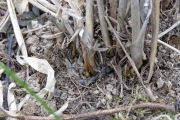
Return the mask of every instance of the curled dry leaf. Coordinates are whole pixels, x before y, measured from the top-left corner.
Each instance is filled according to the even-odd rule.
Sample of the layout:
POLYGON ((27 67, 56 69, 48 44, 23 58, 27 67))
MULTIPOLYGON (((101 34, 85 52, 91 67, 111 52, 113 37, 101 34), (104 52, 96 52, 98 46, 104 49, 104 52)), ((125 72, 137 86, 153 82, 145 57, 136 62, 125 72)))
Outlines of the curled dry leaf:
POLYGON ((78 15, 77 11, 73 11, 73 10, 67 8, 63 8, 59 3, 57 0, 51 0, 54 4, 64 12, 69 15, 77 19, 81 19, 79 20, 83 19, 83 17, 79 15, 78 15))
MULTIPOLYGON (((49 100, 51 101, 46 101, 47 105, 50 106, 53 111, 56 111, 57 109, 57 108, 55 100, 49 100)), ((42 116, 48 116, 49 114, 49 112, 41 105, 37 107, 40 107, 40 111, 39 115, 42 116)))
POLYGON ((45 88, 44 88, 38 93, 39 97, 43 98, 47 93, 48 95, 48 99, 52 98, 54 92, 56 80, 54 76, 54 71, 52 67, 50 65, 47 60, 43 59, 39 59, 34 57, 16 56, 17 61, 22 65, 27 64, 29 65, 36 70, 47 75, 47 80, 45 88))
POLYGON ((14 5, 12 1, 13 0, 8 0, 7 2, 9 15, 11 20, 12 22, 13 20, 12 24, 16 39, 18 43, 20 49, 22 53, 22 55, 27 56, 27 49, 25 45, 23 37, 18 23, 16 14, 14 9, 14 5))
POLYGON ((157 87, 158 89, 162 88, 165 82, 161 79, 163 78, 159 78, 157 82, 155 83, 157 83, 157 87))
POLYGON ((20 111, 22 107, 26 102, 27 101, 29 100, 30 96, 30 94, 27 94, 23 99, 18 105, 18 111, 20 111))
MULTIPOLYGON (((13 93, 12 88, 16 87, 16 84, 15 83, 11 83, 9 86, 8 91, 8 96, 7 97, 8 101, 9 111, 10 111, 16 114, 18 111, 17 105, 16 102, 15 97, 13 93)), ((9 118, 9 120, 17 120, 19 119, 13 118, 9 118)))
POLYGON ((20 114, 17 109, 17 106, 16 105, 14 96, 11 90, 15 85, 14 83, 10 84, 8 90, 8 103, 9 105, 12 104, 9 109, 11 110, 9 111, 5 110, 3 107, 3 86, 1 80, 0 82, 0 109, 8 115, 11 116, 16 117, 20 115, 20 114))
POLYGON ((92 38, 90 36, 85 27, 83 27, 79 33, 79 35, 81 38, 82 42, 86 45, 89 50, 92 50, 93 48, 93 42, 94 42, 92 38))
POLYGON ((20 14, 21 14, 26 11, 29 11, 29 6, 28 8, 29 2, 27 0, 23 0, 20 2, 16 2, 15 5, 16 11, 20 14))
MULTIPOLYGON (((69 104, 68 100, 67 102, 65 102, 59 110, 55 112, 57 115, 61 115, 63 112, 64 111, 66 110, 69 104)), ((50 115, 49 117, 50 117, 54 115, 50 115)))
POLYGON ((60 37, 64 35, 64 33, 62 32, 58 32, 60 33, 50 34, 44 34, 39 37, 47 39, 52 39, 60 37))

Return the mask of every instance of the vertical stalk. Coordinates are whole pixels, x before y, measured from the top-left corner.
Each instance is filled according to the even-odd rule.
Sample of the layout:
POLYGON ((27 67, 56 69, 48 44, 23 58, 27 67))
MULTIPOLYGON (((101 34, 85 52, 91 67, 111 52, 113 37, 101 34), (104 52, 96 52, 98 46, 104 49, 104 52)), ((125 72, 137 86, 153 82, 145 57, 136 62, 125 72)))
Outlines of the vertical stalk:
POLYGON ((94 34, 94 17, 93 10, 94 0, 86 0, 86 28, 91 37, 93 38, 94 34))
MULTIPOLYGON (((86 0, 86 28, 91 38, 93 38, 94 34, 94 18, 93 9, 94 5, 93 7, 94 3, 94 0, 86 0)), ((92 50, 88 50, 89 60, 90 58, 90 57, 94 51, 92 50)), ((91 64, 92 63, 91 65, 94 67, 95 66, 94 59, 93 57, 91 64)))
POLYGON ((119 23, 118 28, 119 33, 121 30, 121 32, 125 32, 126 31, 124 23, 126 15, 127 4, 127 0, 119 0, 118 17, 117 15, 118 25, 119 23))
POLYGON ((117 8, 117 0, 109 0, 110 6, 110 16, 114 18, 118 17, 116 16, 117 8))
POLYGON ((144 47, 139 44, 135 44, 137 38, 140 32, 140 11, 139 0, 131 0, 131 9, 132 25, 132 44, 130 48, 131 56, 133 61, 134 61, 137 68, 138 70, 141 67, 142 63, 142 57, 143 51, 142 53, 143 48, 141 47, 144 47))
POLYGON ((104 42, 106 47, 112 46, 111 45, 110 40, 109 33, 107 29, 107 25, 106 21, 104 17, 105 17, 104 7, 104 3, 103 0, 97 0, 98 11, 99 15, 100 24, 102 36, 104 42))
POLYGON ((140 9, 138 8, 140 8, 139 4, 139 0, 131 0, 131 10, 132 24, 132 42, 136 42, 135 41, 137 38, 140 31, 140 9))
POLYGON ((153 73, 153 70, 155 59, 156 54, 157 50, 158 35, 159 29, 159 16, 160 8, 159 10, 160 3, 159 5, 159 0, 153 0, 153 4, 152 15, 152 20, 151 18, 152 22, 152 42, 151 47, 150 62, 150 68, 147 82, 149 83, 153 73))
MULTIPOLYGON (((122 32, 120 33, 125 33, 126 31, 125 25, 124 25, 126 14, 127 4, 127 0, 119 0, 118 15, 117 16, 118 24, 117 31, 122 32)), ((124 53, 121 47, 120 49, 116 47, 116 50, 120 58, 122 58, 124 55, 124 53)), ((117 41, 116 45, 120 46, 120 45, 117 41)))

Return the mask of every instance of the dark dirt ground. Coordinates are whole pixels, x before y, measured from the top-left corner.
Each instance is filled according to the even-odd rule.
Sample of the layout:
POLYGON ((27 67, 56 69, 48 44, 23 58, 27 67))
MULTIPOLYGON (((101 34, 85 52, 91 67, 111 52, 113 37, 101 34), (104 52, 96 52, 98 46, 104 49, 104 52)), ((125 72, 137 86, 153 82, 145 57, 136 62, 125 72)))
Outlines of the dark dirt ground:
MULTIPOLYGON (((57 27, 55 26, 45 17, 45 24, 49 23, 49 25, 37 31, 30 32, 23 35, 27 48, 28 56, 33 56, 37 58, 47 60, 55 72, 55 76, 56 82, 54 94, 51 100, 44 98, 45 102, 55 111, 61 108, 63 104, 69 101, 68 107, 64 110, 63 114, 76 114, 89 113, 95 111, 122 107, 151 102, 151 100, 142 86, 138 81, 138 78, 134 72, 127 58, 118 58, 114 48, 112 49, 111 56, 105 52, 101 52, 103 63, 102 62, 99 54, 95 54, 94 59, 96 65, 94 68, 97 74, 86 79, 84 68, 84 62, 80 53, 73 57, 72 54, 73 42, 67 47, 60 52, 58 41, 54 39, 47 39, 40 37, 41 35, 58 31, 57 27), (119 73, 115 71, 113 66, 118 66, 120 70, 119 73), (120 84, 120 80, 118 74, 122 76, 122 80, 124 84, 120 84)), ((157 103, 174 106, 175 104, 178 109, 178 100, 180 96, 180 72, 179 68, 180 64, 180 54, 159 43, 158 45, 153 75, 149 86, 153 94, 157 99, 152 103, 157 103)), ((22 79, 32 89, 37 93, 46 86, 47 75, 46 75, 35 70, 31 67, 29 67, 29 78, 26 80, 26 67, 19 64, 16 58, 17 52, 19 47, 15 38, 14 37, 12 44, 12 48, 10 60, 10 67, 14 73, 22 79)), ((151 120, 155 117, 163 114, 171 116, 171 112, 165 110, 145 108, 141 108, 139 109, 132 109, 109 115, 105 115, 100 117, 93 117, 85 119, 87 120, 120 120, 120 115, 129 120, 151 120)), ((29 98, 23 106, 20 112, 27 115, 40 116, 48 116, 49 114, 45 109, 32 98, 29 98)), ((160 18, 159 33, 163 32, 174 24, 177 20, 176 16, 173 13, 173 2, 163 14, 161 11, 160 18)), ((150 38, 146 37, 144 49, 147 59, 143 61, 143 64, 139 71, 144 81, 146 81, 149 73, 150 43, 150 38)), ((161 40, 179 49, 180 47, 180 35, 179 26, 162 37, 161 40)), ((8 42, 5 34, 1 33, 0 46, 0 61, 6 64, 8 56, 7 54, 8 48, 8 42)), ((101 47, 105 47, 101 37, 99 21, 96 12, 95 16, 94 39, 98 40, 101 47)), ((27 92, 17 84, 17 85, 13 90, 17 105, 26 96, 27 92)), ((5 86, 5 81, 6 73, 1 73, 0 79, 5 86)), ((129 49, 130 40, 124 40, 123 43, 127 50, 129 49)), ((12 35, 14 34, 11 24, 7 31, 12 35)), ((110 36, 113 43, 115 43, 115 38, 110 31, 110 36)), ((151 34, 150 27, 150 22, 146 33, 151 34)), ((27 31, 27 27, 21 27, 22 32, 27 31)), ((0 10, 6 11, 6 4, 4 7, 0 7, 0 10)), ((2 19, 4 14, 1 12, 0 22, 2 19)), ((78 47, 83 51, 82 46, 78 47)), ((10 77, 10 82, 14 82, 13 81, 10 77)), ((81 11, 85 10, 84 6, 81 11)), ((127 36, 131 37, 129 33, 127 36)), ((176 14, 180 15, 180 12, 176 14)))

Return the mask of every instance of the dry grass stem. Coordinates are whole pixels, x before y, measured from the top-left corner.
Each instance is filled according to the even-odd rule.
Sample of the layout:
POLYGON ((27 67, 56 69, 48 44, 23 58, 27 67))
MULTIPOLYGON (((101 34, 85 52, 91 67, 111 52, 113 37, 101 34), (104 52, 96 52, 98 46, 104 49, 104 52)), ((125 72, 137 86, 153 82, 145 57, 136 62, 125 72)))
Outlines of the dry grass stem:
POLYGON ((106 47, 112 46, 111 45, 111 44, 108 30, 107 29, 107 24, 104 17, 105 15, 104 8, 104 4, 103 0, 97 0, 98 9, 100 24, 101 30, 102 38, 104 42, 106 47))
POLYGON ((3 17, 3 18, 0 23, 0 32, 5 32, 3 33, 7 32, 3 30, 4 26, 6 26, 7 23, 10 17, 9 18, 9 13, 7 11, 6 13, 3 17))
MULTIPOLYGON (((94 11, 93 13, 94 5, 94 0, 86 0, 86 27, 87 31, 92 39, 94 36, 94 13, 93 15, 94 11)), ((89 59, 91 55, 92 55, 93 51, 94 50, 90 50, 88 51, 89 59)), ((91 62, 93 63, 91 64, 94 68, 95 64, 94 61, 94 57, 93 57, 91 62)))
POLYGON ((18 22, 15 11, 13 10, 15 10, 12 0, 8 0, 7 2, 9 14, 11 21, 14 21, 12 23, 15 35, 16 38, 19 46, 21 50, 23 56, 28 56, 27 53, 27 51, 24 41, 20 28, 18 22))
POLYGON ((138 79, 140 83, 141 83, 143 87, 146 91, 148 95, 152 101, 155 101, 156 99, 153 95, 150 89, 149 89, 145 86, 141 77, 137 68, 136 67, 135 63, 134 62, 131 58, 130 56, 124 47, 118 36, 116 32, 113 28, 107 16, 105 16, 107 22, 109 26, 112 30, 116 38, 121 46, 129 61, 133 68, 139 79, 138 79))
POLYGON ((158 35, 158 39, 159 38, 163 36, 169 32, 180 24, 180 20, 178 21, 169 28, 163 32, 158 35))
MULTIPOLYGON (((60 1, 55 0, 51 0, 56 6, 68 15, 80 20, 84 19, 83 18, 83 17, 79 15, 76 13, 76 14, 72 12, 71 13, 69 9, 68 11, 68 9, 61 6, 59 2, 60 1)), ((75 12, 75 11, 74 10, 74 12, 75 12)))
POLYGON ((52 11, 48 9, 36 1, 32 0, 28 0, 30 3, 43 11, 47 13, 49 13, 53 16, 56 17, 57 16, 56 13, 55 13, 52 11))
POLYGON ((125 24, 124 25, 126 15, 125 12, 126 14, 127 4, 127 0, 119 0, 119 5, 117 18, 118 22, 118 27, 117 31, 119 31, 120 33, 120 31, 124 33, 126 31, 125 24))
MULTIPOLYGON (((127 7, 127 0, 119 0, 119 5, 117 19, 118 23, 117 27, 117 31, 122 33, 126 33, 125 22, 126 13, 125 15, 127 7)), ((123 50, 120 48, 121 49, 116 48, 116 50, 118 54, 120 57, 121 59, 124 55, 123 50)), ((117 41, 116 44, 117 45, 119 46, 119 44, 117 41)))
POLYGON ((157 0, 153 0, 153 7, 154 5, 152 12, 152 42, 151 47, 150 62, 150 68, 148 77, 147 82, 149 83, 153 73, 153 70, 155 59, 156 54, 157 50, 157 44, 158 40, 157 42, 158 37, 159 27, 159 16, 160 8, 159 10, 160 2, 157 0))
POLYGON ((138 36, 136 40, 133 42, 130 51, 131 49, 131 54, 135 54, 136 55, 131 57, 135 57, 134 58, 137 62, 136 67, 138 64, 139 68, 142 64, 143 55, 144 51, 143 53, 144 45, 144 41, 146 28, 149 20, 150 14, 151 16, 152 8, 152 4, 151 2, 151 7, 148 12, 145 20, 138 36))
POLYGON ((37 0, 37 2, 38 2, 44 6, 46 8, 54 12, 57 12, 58 10, 58 8, 54 5, 45 0, 37 0))
POLYGON ((46 24, 37 28, 32 29, 24 32, 21 34, 27 34, 27 33, 36 31, 48 26, 50 25, 48 24, 46 24))
POLYGON ((93 7, 94 3, 94 0, 86 0, 86 28, 91 37, 93 38, 94 34, 94 18, 93 9, 94 5, 93 7))
POLYGON ((140 32, 140 11, 139 0, 131 0, 131 11, 132 27, 132 45, 130 46, 130 50, 132 59, 134 62, 138 70, 141 67, 142 63, 142 59, 143 53, 142 55, 143 51, 142 53, 143 48, 141 47, 144 47, 140 44, 133 44, 136 42, 136 38, 137 39, 140 32))
POLYGON ((179 50, 176 48, 164 42, 159 39, 158 38, 158 42, 163 45, 173 50, 174 51, 179 53, 180 55, 180 50, 179 50))
MULTIPOLYGON (((126 106, 124 107, 111 109, 98 111, 86 113, 71 115, 64 115, 66 114, 61 115, 61 117, 63 120, 67 120, 82 119, 89 118, 97 116, 103 116, 116 113, 123 111, 127 111, 130 107, 131 106, 126 106)), ((169 106, 164 104, 156 103, 140 103, 142 104, 137 104, 132 106, 132 109, 138 109, 147 108, 154 109, 165 110, 169 109, 170 111, 174 113, 175 111, 175 110, 174 106, 169 106)), ((41 120, 56 120, 52 117, 47 117, 31 116, 21 116, 21 118, 23 118, 27 120, 38 120, 36 119, 41 120)))
POLYGON ((117 16, 116 14, 117 10, 117 0, 109 0, 110 6, 110 16, 114 18, 118 17, 117 16))
POLYGON ((139 4, 139 0, 131 0, 131 12, 132 26, 132 43, 135 42, 139 34, 140 30, 140 11, 139 7, 140 9, 139 4))

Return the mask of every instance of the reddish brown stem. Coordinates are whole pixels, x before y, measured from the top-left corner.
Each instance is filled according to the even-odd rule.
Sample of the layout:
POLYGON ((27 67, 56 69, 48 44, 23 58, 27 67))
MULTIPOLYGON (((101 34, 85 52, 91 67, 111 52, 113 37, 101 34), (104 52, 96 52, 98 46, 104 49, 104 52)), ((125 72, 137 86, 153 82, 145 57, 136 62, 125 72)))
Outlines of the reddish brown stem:
MULTIPOLYGON (((109 114, 113 114, 121 111, 127 111, 130 107, 131 106, 127 106, 125 107, 117 108, 105 110, 103 110, 92 112, 85 113, 72 115, 66 115, 64 114, 60 117, 64 120, 67 120, 82 119, 98 116, 104 116, 109 114)), ((168 110, 175 114, 176 113, 175 108, 174 106, 167 105, 159 103, 140 103, 142 104, 137 104, 131 107, 133 109, 147 108, 154 109, 168 110)), ((46 119, 51 120, 56 120, 53 118, 47 117, 31 116, 24 116, 25 120, 48 120, 46 119)))

